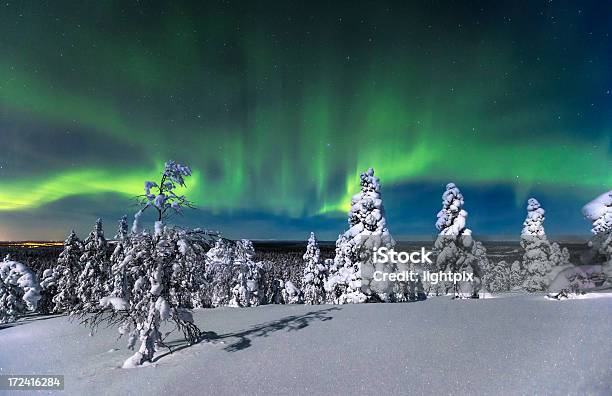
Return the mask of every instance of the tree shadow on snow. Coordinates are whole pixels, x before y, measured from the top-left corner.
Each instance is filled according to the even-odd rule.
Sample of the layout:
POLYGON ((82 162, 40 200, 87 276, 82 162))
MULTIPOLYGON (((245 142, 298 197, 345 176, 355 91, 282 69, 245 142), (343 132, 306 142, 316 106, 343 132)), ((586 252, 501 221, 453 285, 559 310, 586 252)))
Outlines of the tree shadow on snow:
POLYGON ((8 323, 0 324, 0 330, 6 329, 26 324, 34 322, 46 320, 60 317, 65 315, 61 314, 40 314, 34 313, 36 314, 30 314, 18 319, 17 321, 8 323))
MULTIPOLYGON (((258 337, 267 337, 271 334, 282 330, 289 331, 297 331, 305 328, 315 321, 327 321, 332 319, 329 312, 340 310, 337 306, 317 311, 313 311, 300 315, 293 315, 277 320, 268 322, 253 326, 249 329, 242 331, 223 334, 218 334, 212 331, 201 333, 201 340, 206 341, 217 341, 234 338, 239 339, 223 349, 229 352, 235 352, 251 347, 252 339, 258 337)), ((181 340, 178 340, 167 344, 172 350, 157 356, 152 360, 155 362, 167 355, 189 347, 190 345, 181 340)))
POLYGON ((221 340, 229 338, 238 338, 238 340, 223 349, 229 352, 236 352, 250 347, 252 339, 258 337, 266 337, 275 332, 283 330, 288 331, 297 331, 309 326, 312 321, 327 321, 333 319, 328 313, 341 309, 337 307, 333 307, 322 310, 313 311, 300 315, 293 315, 277 320, 256 325, 247 330, 219 335, 213 332, 204 333, 204 338, 211 340, 221 340))

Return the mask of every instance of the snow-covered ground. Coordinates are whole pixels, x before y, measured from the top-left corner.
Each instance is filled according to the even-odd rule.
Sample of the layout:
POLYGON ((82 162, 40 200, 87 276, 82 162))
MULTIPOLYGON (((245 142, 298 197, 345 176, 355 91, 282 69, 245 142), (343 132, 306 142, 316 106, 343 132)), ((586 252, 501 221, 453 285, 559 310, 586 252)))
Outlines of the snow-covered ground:
POLYGON ((418 303, 329 306, 275 305, 241 309, 226 308, 196 311, 195 317, 200 328, 209 332, 209 341, 175 351, 171 356, 162 350, 153 366, 131 369, 118 368, 131 353, 125 346, 125 339, 117 340, 115 329, 102 329, 91 338, 87 329, 61 317, 30 319, 0 330, 0 374, 64 374, 67 394, 79 395, 158 394, 295 394, 536 394, 612 394, 612 300, 611 295, 598 295, 602 298, 555 301, 539 296, 512 296, 505 298, 454 301, 441 297, 418 303))

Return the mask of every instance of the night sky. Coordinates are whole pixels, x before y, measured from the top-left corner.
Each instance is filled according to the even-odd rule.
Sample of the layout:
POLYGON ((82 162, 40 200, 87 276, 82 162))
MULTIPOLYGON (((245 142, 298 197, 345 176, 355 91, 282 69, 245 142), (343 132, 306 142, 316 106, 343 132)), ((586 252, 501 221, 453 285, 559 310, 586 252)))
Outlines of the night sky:
POLYGON ((117 217, 136 212, 131 197, 141 192, 144 180, 155 179, 167 158, 190 165, 194 171, 187 192, 198 208, 172 220, 178 224, 216 229, 229 237, 304 239, 314 230, 323 239, 333 239, 345 228, 350 196, 358 191, 358 173, 372 166, 381 179, 389 229, 396 238, 432 235, 445 184, 453 180, 464 192, 469 225, 477 235, 519 235, 528 197, 535 196, 547 211, 547 232, 558 235, 587 234, 590 227, 579 211, 584 203, 612 187, 612 3, 608 1, 443 2, 271 1, 204 2, 159 4, 145 1, 89 2, 0 2, 0 240, 63 239, 73 226, 84 238, 97 216, 105 219, 107 236, 114 235, 117 217))

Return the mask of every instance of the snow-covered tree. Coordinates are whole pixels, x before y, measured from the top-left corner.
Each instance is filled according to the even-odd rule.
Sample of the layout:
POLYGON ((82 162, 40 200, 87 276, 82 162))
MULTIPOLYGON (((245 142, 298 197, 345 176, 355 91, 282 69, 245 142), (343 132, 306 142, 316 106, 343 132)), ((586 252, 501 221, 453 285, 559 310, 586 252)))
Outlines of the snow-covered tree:
POLYGON ((525 280, 525 272, 518 260, 514 261, 510 267, 510 271, 509 280, 510 290, 517 290, 521 289, 523 284, 525 280))
POLYGON ((612 231, 612 190, 607 192, 600 195, 584 206, 582 210, 585 217, 592 222, 592 234, 604 234, 612 231))
POLYGON ((335 255, 333 260, 328 267, 328 278, 324 286, 326 291, 326 299, 329 304, 339 304, 342 296, 344 296, 353 272, 352 264, 350 260, 350 247, 343 232, 338 237, 335 244, 335 255))
POLYGON ((530 292, 537 291, 542 291, 547 288, 549 281, 549 274, 552 268, 552 264, 550 260, 550 244, 546 236, 543 224, 545 219, 545 211, 534 197, 528 200, 526 219, 523 224, 523 228, 521 236, 521 245, 525 252, 523 256, 523 260, 522 264, 525 271, 525 280, 523 286, 524 289, 530 292))
POLYGON ((474 274, 474 281, 445 284, 437 287, 444 287, 446 291, 454 290, 456 296, 469 296, 476 297, 479 291, 483 273, 488 265, 486 250, 482 244, 473 240, 471 231, 467 226, 468 212, 463 209, 464 198, 458 187, 453 183, 448 183, 442 197, 442 209, 438 212, 436 226, 439 233, 434 245, 435 263, 435 270, 445 272, 465 272, 474 274))
POLYGON ((487 290, 489 286, 487 282, 486 274, 491 271, 490 264, 487 256, 487 252, 482 242, 474 240, 471 237, 472 241, 471 249, 468 255, 467 265, 470 271, 475 274, 476 282, 480 281, 482 285, 475 285, 470 282, 463 285, 465 293, 472 293, 477 292, 479 287, 487 290))
POLYGON ((271 294, 268 299, 268 303, 273 304, 284 304, 285 302, 283 298, 284 285, 284 281, 282 279, 274 278, 271 285, 271 294))
MULTIPOLYGON (((184 231, 165 226, 162 221, 166 216, 166 211, 171 208, 176 211, 189 204, 184 196, 177 196, 174 192, 178 185, 185 186, 184 177, 192 174, 188 167, 170 161, 166 164, 159 184, 149 182, 145 183, 145 198, 141 200, 142 207, 135 217, 138 221, 144 209, 152 206, 159 212, 153 235, 146 231, 131 235, 130 242, 126 247, 122 267, 129 273, 127 297, 106 296, 99 299, 99 310, 91 314, 80 312, 83 323, 95 328, 101 323, 117 324, 121 333, 128 334, 128 347, 133 348, 137 340, 141 342, 137 352, 123 363, 123 367, 133 367, 151 361, 156 350, 165 345, 161 329, 162 323, 170 319, 189 343, 198 342, 201 332, 193 322, 192 315, 184 305, 192 303, 193 289, 189 279, 191 267, 194 263, 189 250, 196 244, 192 239, 202 238, 202 245, 209 244, 206 240, 208 233, 197 230, 187 236, 184 231), (150 189, 156 189, 157 194, 152 194, 150 189)), ((90 238, 85 243, 91 243, 95 238, 90 238)), ((139 228, 136 220, 134 230, 139 228)), ((93 232, 94 237, 99 233, 93 232)))
POLYGON ((284 288, 282 292, 283 299, 286 304, 298 304, 303 302, 302 297, 303 295, 300 289, 296 286, 290 281, 284 281, 284 288))
POLYGON ((7 256, 0 264, 0 324, 12 322, 29 311, 35 311, 40 297, 41 288, 35 274, 25 265, 21 263, 13 261, 7 256))
POLYGON ((565 247, 561 248, 558 243, 555 242, 550 245, 550 251, 549 258, 552 267, 559 266, 566 266, 570 264, 570 255, 569 250, 565 247))
POLYGON ((545 231, 543 225, 545 218, 545 210, 541 206, 539 202, 535 198, 531 198, 528 200, 527 211, 527 216, 523 224, 522 236, 546 236, 545 231))
POLYGON ((464 202, 464 198, 458 187, 453 183, 447 183, 445 191, 442 196, 442 209, 438 212, 437 217, 436 227, 439 231, 439 235, 448 235, 453 237, 458 236, 471 235, 471 230, 466 227, 468 213, 463 208, 464 202))
POLYGON ((43 281, 46 285, 52 282, 55 284, 56 292, 53 298, 54 306, 54 312, 70 312, 78 306, 79 302, 79 280, 82 269, 80 262, 80 258, 83 254, 83 246, 73 229, 64 242, 64 247, 58 258, 57 266, 53 269, 53 273, 48 275, 43 281))
POLYGON ((395 243, 387 228, 385 213, 380 191, 381 186, 378 178, 374 176, 374 170, 370 168, 360 175, 360 192, 352 197, 351 206, 348 216, 349 229, 338 238, 337 245, 340 255, 335 263, 339 271, 328 282, 326 290, 345 288, 340 296, 331 298, 341 303, 347 302, 358 303, 373 300, 388 301, 392 298, 393 283, 385 281, 373 281, 373 275, 375 271, 392 272, 392 264, 373 263, 373 250, 382 247, 392 248, 395 243))
POLYGON ((129 257, 132 261, 128 266, 136 270, 134 282, 130 293, 131 301, 127 301, 123 299, 107 300, 101 299, 101 304, 110 303, 117 312, 125 311, 129 314, 122 322, 123 328, 129 328, 132 335, 137 331, 141 344, 137 352, 123 364, 125 368, 140 365, 146 361, 151 361, 156 350, 164 344, 161 329, 162 322, 172 320, 178 329, 182 331, 188 342, 197 342, 200 332, 193 322, 191 315, 179 302, 188 299, 192 291, 182 283, 177 281, 175 277, 176 268, 180 266, 181 254, 174 235, 175 230, 165 228, 153 235, 145 233, 134 237, 134 254, 129 253, 129 257), (131 326, 126 326, 126 319, 132 320, 131 326))
POLYGON ((183 208, 188 207, 193 207, 192 203, 183 195, 177 195, 176 190, 180 187, 185 187, 185 177, 191 176, 191 169, 187 166, 170 161, 165 164, 159 183, 151 181, 146 181, 144 185, 145 193, 138 197, 141 208, 135 215, 135 224, 132 232, 137 233, 139 226, 138 222, 143 212, 149 208, 153 208, 156 212, 157 216, 157 221, 161 221, 169 217, 170 213, 182 213, 183 208))
POLYGON ((57 280, 55 275, 54 268, 48 268, 43 270, 41 275, 40 268, 36 278, 40 280, 39 284, 41 288, 41 298, 38 303, 37 308, 38 312, 42 314, 48 314, 53 313, 55 306, 53 299, 57 293, 57 280))
POLYGON ((79 260, 80 265, 83 269, 79 277, 78 294, 79 304, 76 310, 84 312, 96 310, 98 307, 100 299, 109 293, 108 286, 111 272, 110 265, 107 255, 107 242, 105 238, 101 219, 97 219, 93 229, 83 243, 84 248, 83 253, 79 260))
POLYGON ((234 279, 234 286, 232 289, 232 298, 230 302, 230 306, 240 307, 257 306, 265 301, 264 289, 265 275, 268 269, 266 264, 262 262, 253 262, 255 254, 253 243, 249 240, 244 239, 236 243, 236 247, 234 261, 235 274, 234 279))
POLYGON ((611 190, 597 197, 583 207, 582 211, 585 217, 592 222, 592 232, 594 235, 589 244, 593 251, 594 255, 600 256, 592 261, 597 262, 603 262, 612 267, 612 190, 611 190))
POLYGON ((206 274, 206 245, 202 243, 202 239, 197 232, 181 230, 174 230, 173 235, 172 243, 176 245, 178 250, 173 268, 172 282, 180 285, 174 289, 173 287, 171 296, 178 307, 201 308, 210 305, 208 293, 206 274), (176 294, 179 289, 182 293, 176 294))
POLYGON ((326 279, 327 271, 325 265, 321 264, 320 259, 320 249, 314 233, 311 233, 308 242, 307 248, 303 258, 306 263, 304 270, 304 276, 302 282, 302 286, 304 297, 304 303, 312 305, 315 304, 322 304, 325 300, 325 291, 324 286, 326 279))
MULTIPOLYGON (((583 207, 582 211, 585 217, 592 222, 592 232, 594 236, 589 242, 590 250, 584 253, 581 259, 582 265, 569 265, 558 269, 548 288, 549 296, 555 298, 569 298, 574 295, 584 293, 595 287, 612 287, 612 190, 597 197, 583 207)), ((558 252, 553 252, 554 256, 558 255, 558 252)))
POLYGON ((233 284, 234 270, 234 248, 229 240, 220 238, 215 241, 215 246, 206 253, 207 259, 206 276, 209 282, 208 285, 211 306, 216 307, 228 305, 230 301, 233 284))
POLYGON ((492 266, 489 272, 483 276, 484 280, 483 281, 487 286, 487 290, 493 293, 497 293, 509 291, 511 288, 511 266, 503 260, 492 266))
POLYGON ((128 228, 127 215, 124 215, 119 221, 117 233, 115 236, 116 244, 110 258, 111 272, 112 276, 108 281, 112 281, 112 285, 109 285, 107 289, 110 290, 113 297, 119 297, 129 300, 129 296, 130 274, 125 262, 126 252, 129 248, 130 241, 128 228))
MULTIPOLYGON (((466 259, 466 250, 471 244, 471 230, 466 227, 468 213, 463 209, 464 201, 463 195, 453 182, 446 185, 446 189, 442 196, 442 208, 437 215, 436 227, 439 231, 439 235, 434 244, 435 266, 429 272, 446 271, 457 272, 464 267, 466 259)), ((436 285, 429 286, 437 289, 444 288, 444 294, 453 286, 440 282, 436 285)))

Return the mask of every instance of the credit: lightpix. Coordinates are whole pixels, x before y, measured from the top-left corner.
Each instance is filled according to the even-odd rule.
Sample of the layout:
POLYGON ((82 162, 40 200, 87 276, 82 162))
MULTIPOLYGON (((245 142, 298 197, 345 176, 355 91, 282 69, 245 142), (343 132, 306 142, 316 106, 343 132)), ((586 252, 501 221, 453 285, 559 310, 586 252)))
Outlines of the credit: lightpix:
MULTIPOLYGON (((474 282, 473 273, 459 272, 461 273, 447 272, 435 272, 423 271, 420 277, 421 280, 434 284, 441 282, 455 283, 460 282, 474 282)), ((418 273, 413 271, 388 272, 378 271, 373 272, 373 280, 378 281, 403 282, 410 281, 414 282, 420 279, 419 278, 418 273)))

